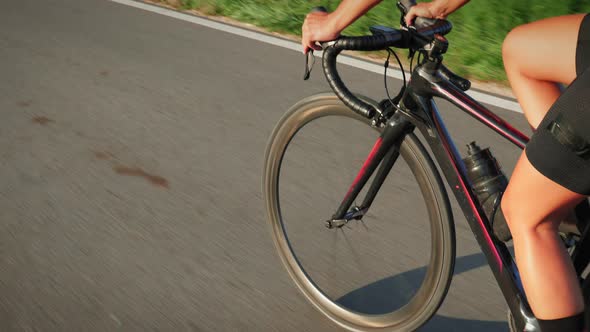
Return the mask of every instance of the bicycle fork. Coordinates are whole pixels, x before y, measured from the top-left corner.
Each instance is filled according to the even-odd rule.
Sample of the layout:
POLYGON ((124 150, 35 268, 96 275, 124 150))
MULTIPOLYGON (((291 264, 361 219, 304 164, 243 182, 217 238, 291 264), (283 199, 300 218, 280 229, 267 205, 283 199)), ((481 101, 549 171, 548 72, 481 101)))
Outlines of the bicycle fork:
POLYGON ((333 215, 331 219, 326 222, 328 228, 339 228, 345 225, 352 220, 360 220, 366 214, 383 183, 399 156, 399 150, 405 136, 412 131, 415 127, 409 120, 402 116, 394 115, 387 123, 382 133, 377 140, 337 210, 333 215), (351 206, 360 192, 379 165, 380 166, 361 205, 352 207, 351 206))

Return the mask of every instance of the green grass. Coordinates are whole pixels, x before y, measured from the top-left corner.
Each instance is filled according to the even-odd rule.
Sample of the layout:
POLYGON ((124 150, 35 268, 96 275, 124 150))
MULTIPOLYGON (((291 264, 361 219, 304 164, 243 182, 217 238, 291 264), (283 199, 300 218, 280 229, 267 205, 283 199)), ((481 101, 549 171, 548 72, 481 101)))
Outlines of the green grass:
MULTIPOLYGON (((518 25, 547 17, 577 12, 590 12, 590 0, 473 0, 460 10, 451 15, 449 19, 454 25, 453 31, 447 36, 450 42, 449 53, 445 56, 447 65, 459 74, 480 80, 506 82, 501 55, 501 47, 503 39, 510 30, 518 25)), ((211 15, 222 15, 253 24, 274 31, 300 35, 300 30, 304 17, 312 7, 323 5, 331 11, 335 9, 340 1, 333 0, 181 0, 182 7, 186 9, 197 9, 211 15)), ((397 27, 399 22, 399 13, 393 0, 386 0, 344 31, 344 35, 360 35, 367 34, 371 25, 381 24, 397 27)))

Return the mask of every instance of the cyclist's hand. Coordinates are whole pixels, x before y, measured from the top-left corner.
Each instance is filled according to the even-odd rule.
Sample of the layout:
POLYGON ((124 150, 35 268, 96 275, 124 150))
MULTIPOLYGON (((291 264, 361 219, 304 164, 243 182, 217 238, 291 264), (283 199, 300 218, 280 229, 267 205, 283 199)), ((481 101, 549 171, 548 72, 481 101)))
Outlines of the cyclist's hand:
POLYGON ((336 27, 329 13, 321 12, 312 12, 307 15, 302 27, 302 41, 303 53, 306 54, 310 49, 317 50, 321 50, 321 47, 315 44, 315 42, 328 41, 336 39, 340 33, 336 27))
POLYGON ((427 3, 419 3, 412 7, 411 7, 405 17, 406 25, 410 26, 414 24, 414 20, 416 17, 431 18, 429 19, 436 18, 445 18, 440 16, 434 2, 429 2, 427 3))

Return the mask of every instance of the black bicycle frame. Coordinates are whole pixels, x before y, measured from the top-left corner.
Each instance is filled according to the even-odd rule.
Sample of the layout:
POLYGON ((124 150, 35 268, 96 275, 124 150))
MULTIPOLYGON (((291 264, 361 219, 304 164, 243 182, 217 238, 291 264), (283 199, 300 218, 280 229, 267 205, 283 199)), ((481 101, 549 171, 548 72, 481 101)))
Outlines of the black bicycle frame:
POLYGON ((337 211, 333 216, 333 220, 347 220, 361 216, 366 212, 389 171, 397 159, 399 146, 403 140, 405 134, 417 127, 426 139, 478 242, 501 289, 518 327, 527 331, 539 331, 538 323, 531 311, 524 292, 518 270, 509 251, 504 243, 493 238, 490 223, 476 197, 467 174, 464 163, 441 118, 433 97, 438 97, 448 100, 459 108, 498 133, 522 149, 529 140, 526 136, 459 89, 440 74, 437 63, 427 61, 413 71, 403 103, 405 111, 399 111, 389 120, 354 181, 337 211), (352 203, 380 163, 381 166, 371 185, 363 204, 352 211, 348 211, 352 203))
POLYGON ((423 120, 417 126, 425 137, 465 216, 470 227, 476 238, 501 289, 517 325, 521 329, 527 327, 526 331, 540 331, 537 322, 529 307, 515 262, 504 243, 493 238, 489 220, 483 211, 473 190, 462 159, 445 126, 435 103, 432 97, 439 97, 449 101, 482 123, 491 128, 523 150, 528 140, 526 136, 453 85, 434 70, 428 70, 428 66, 422 66, 413 77, 410 87, 418 107, 417 109, 423 120))

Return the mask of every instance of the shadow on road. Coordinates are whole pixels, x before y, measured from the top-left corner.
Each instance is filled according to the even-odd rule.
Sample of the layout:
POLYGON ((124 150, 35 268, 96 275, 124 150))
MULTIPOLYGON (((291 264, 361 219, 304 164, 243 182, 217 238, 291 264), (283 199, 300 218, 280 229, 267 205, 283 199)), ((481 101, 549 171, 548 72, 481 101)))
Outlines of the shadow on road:
MULTIPOLYGON (((338 303, 353 310, 369 314, 384 314, 400 308, 408 302, 419 288, 425 275, 426 271, 425 266, 383 279, 382 279, 355 290, 343 296, 337 300, 338 303)), ((455 265, 455 275, 486 265, 485 258, 482 253, 479 253, 457 258, 455 265)))
MULTIPOLYGON (((419 287, 425 275, 426 268, 422 267, 377 281, 355 290, 339 298, 337 302, 343 306, 356 311, 368 314, 384 314, 400 308, 410 300, 419 287)), ((435 315, 420 331, 470 331, 475 330, 484 332, 506 330, 507 322, 468 320, 435 315)), ((482 252, 470 255, 456 258, 454 275, 456 275, 488 264, 482 252)))

